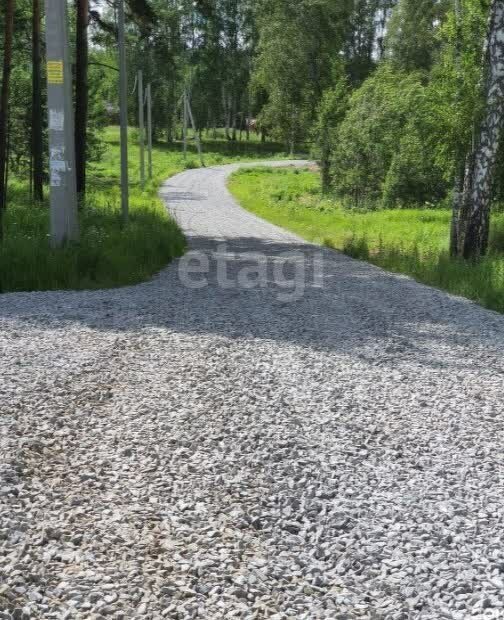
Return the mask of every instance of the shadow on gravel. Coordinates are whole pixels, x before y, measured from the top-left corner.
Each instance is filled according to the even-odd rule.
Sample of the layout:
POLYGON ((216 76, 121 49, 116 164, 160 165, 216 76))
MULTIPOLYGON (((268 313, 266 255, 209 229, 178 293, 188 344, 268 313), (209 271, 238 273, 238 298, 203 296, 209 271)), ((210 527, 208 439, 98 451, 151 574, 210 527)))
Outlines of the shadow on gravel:
POLYGON ((138 286, 104 291, 74 292, 21 293, 0 295, 0 329, 6 327, 1 321, 15 316, 42 330, 63 328, 69 324, 81 323, 93 329, 122 332, 157 327, 190 334, 211 333, 230 338, 258 338, 285 342, 305 347, 357 354, 364 362, 378 364, 398 362, 402 359, 431 367, 464 366, 464 359, 456 347, 486 346, 485 363, 495 370, 504 366, 498 350, 504 347, 504 318, 466 301, 416 283, 408 278, 387 273, 371 265, 350 259, 336 252, 300 242, 270 241, 252 237, 231 238, 226 241, 193 236, 190 240, 190 254, 171 265, 150 282, 138 286), (292 295, 294 281, 303 289, 292 295), (447 351, 447 346, 454 350, 451 356, 447 351))
POLYGON ((170 189, 170 185, 168 184, 163 187, 162 195, 165 200, 169 201, 170 205, 180 203, 184 204, 188 201, 194 201, 198 202, 207 197, 203 194, 190 191, 183 191, 175 189, 170 189))

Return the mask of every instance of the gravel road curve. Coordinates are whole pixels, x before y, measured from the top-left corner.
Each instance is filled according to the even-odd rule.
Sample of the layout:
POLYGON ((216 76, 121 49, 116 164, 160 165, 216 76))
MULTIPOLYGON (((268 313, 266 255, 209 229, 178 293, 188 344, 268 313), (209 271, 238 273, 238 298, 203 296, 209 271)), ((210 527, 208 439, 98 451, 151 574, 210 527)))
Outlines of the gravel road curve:
POLYGON ((504 318, 467 302, 333 252, 313 246, 239 209, 225 188, 225 179, 235 166, 186 171, 167 182, 160 191, 187 234, 192 252, 146 284, 112 291, 11 294, 0 296, 0 618, 86 619, 119 618, 329 620, 363 618, 384 620, 504 618, 504 405, 504 318))

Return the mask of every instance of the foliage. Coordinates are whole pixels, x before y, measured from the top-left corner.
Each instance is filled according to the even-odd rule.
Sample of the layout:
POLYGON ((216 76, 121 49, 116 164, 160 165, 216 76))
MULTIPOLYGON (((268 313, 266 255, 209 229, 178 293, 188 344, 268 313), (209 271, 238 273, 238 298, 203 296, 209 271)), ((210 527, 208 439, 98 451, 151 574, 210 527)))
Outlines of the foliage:
POLYGON ((255 90, 266 94, 266 101, 260 116, 260 123, 293 151, 296 144, 303 141, 309 134, 319 102, 325 89, 331 85, 332 70, 344 38, 344 30, 350 11, 349 3, 344 1, 335 3, 330 0, 268 0, 268 2, 259 2, 257 11, 259 36, 258 50, 255 73, 253 77, 255 90))
POLYGON ((335 155, 333 172, 335 189, 354 206, 402 206, 438 200, 446 189, 441 168, 436 165, 435 155, 429 142, 432 124, 442 131, 441 120, 433 115, 429 100, 429 92, 424 83, 422 72, 408 73, 396 70, 388 64, 384 64, 351 96, 348 112, 337 134, 338 149, 335 155))
POLYGON ((390 20, 388 26, 385 45, 386 57, 389 57, 397 68, 407 71, 423 70, 428 71, 431 67, 438 50, 440 42, 437 32, 439 25, 446 13, 449 3, 444 0, 437 2, 430 0, 399 0, 390 20))
POLYGON ((481 113, 482 65, 482 48, 486 26, 487 7, 474 0, 465 0, 460 22, 456 22, 454 12, 448 3, 416 2, 401 0, 392 12, 385 39, 384 58, 377 68, 351 96, 348 112, 333 141, 337 144, 332 165, 333 186, 346 205, 388 208, 421 205, 425 203, 446 203, 450 196, 456 171, 460 166, 470 145, 481 113))

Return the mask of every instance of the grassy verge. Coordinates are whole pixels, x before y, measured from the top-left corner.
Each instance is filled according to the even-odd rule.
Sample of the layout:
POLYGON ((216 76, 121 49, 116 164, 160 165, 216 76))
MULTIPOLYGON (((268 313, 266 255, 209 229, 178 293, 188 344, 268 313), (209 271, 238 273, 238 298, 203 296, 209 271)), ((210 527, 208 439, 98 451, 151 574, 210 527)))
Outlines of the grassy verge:
POLYGON ((388 210, 365 212, 344 210, 335 199, 324 198, 321 193, 318 174, 311 171, 258 169, 241 170, 231 177, 230 189, 245 208, 274 223, 295 232, 308 240, 340 250, 353 257, 368 261, 391 271, 407 274, 422 282, 471 299, 491 309, 504 312, 504 214, 498 213, 493 217, 490 255, 478 264, 452 260, 448 255, 450 212, 446 210, 430 209, 388 210))
MULTIPOLYGON (((47 203, 40 205, 31 203, 27 186, 14 178, 9 186, 5 239, 0 245, 0 292, 66 289, 95 289, 135 284, 147 280, 175 257, 183 253, 185 246, 184 237, 176 224, 168 215, 157 194, 159 186, 163 180, 185 169, 198 167, 199 163, 192 145, 187 162, 182 158, 180 144, 170 148, 157 145, 153 155, 153 179, 142 191, 139 185, 138 154, 134 131, 131 132, 130 157, 130 223, 123 229, 120 221, 119 150, 119 134, 117 128, 110 128, 105 131, 106 150, 101 162, 90 167, 86 203, 80 214, 81 239, 80 244, 57 250, 51 249, 48 242, 49 218, 47 203)), ((278 148, 271 144, 247 143, 234 143, 217 139, 204 144, 206 165, 279 157, 278 148)))

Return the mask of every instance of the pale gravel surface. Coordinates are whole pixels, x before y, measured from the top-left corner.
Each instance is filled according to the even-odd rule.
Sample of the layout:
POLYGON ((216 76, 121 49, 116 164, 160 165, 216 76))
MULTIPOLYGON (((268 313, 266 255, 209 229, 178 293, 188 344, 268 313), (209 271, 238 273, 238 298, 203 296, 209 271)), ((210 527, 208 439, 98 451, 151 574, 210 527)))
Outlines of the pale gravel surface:
MULTIPOLYGON (((309 286, 302 300, 289 304, 278 299, 282 291, 271 281, 266 289, 218 288, 213 274, 208 288, 184 289, 175 263, 148 284, 119 290, 81 293, 12 294, 0 296, 0 618, 163 618, 381 619, 504 618, 504 568, 503 489, 504 318, 471 304, 324 249, 324 288, 309 286)), ((174 178, 161 190, 189 235, 192 248, 215 250, 218 238, 227 240, 232 274, 245 263, 230 252, 266 252, 272 257, 292 248, 310 261, 320 250, 238 209, 223 186, 229 167, 188 171, 174 178)))

